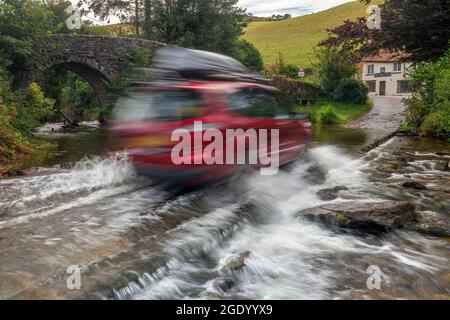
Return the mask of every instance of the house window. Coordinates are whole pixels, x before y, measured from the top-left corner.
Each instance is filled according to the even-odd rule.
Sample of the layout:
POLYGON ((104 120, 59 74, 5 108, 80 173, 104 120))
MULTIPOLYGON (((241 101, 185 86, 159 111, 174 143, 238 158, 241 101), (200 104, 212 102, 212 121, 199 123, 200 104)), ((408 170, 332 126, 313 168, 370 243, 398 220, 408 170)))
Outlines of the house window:
POLYGON ((394 65, 394 72, 400 72, 402 70, 402 66, 401 62, 395 62, 394 65))
POLYGON ((374 65, 372 64, 373 65, 368 65, 367 68, 367 74, 372 75, 370 74, 374 74, 374 65))
POLYGON ((385 74, 386 72, 385 67, 381 67, 380 70, 380 74, 385 74))
POLYGON ((413 92, 414 88, 414 87, 411 81, 405 80, 400 80, 398 81, 397 82, 397 93, 409 93, 413 92))
POLYGON ((374 80, 372 81, 367 81, 365 82, 367 87, 368 87, 370 93, 371 92, 376 92, 376 81, 374 80))

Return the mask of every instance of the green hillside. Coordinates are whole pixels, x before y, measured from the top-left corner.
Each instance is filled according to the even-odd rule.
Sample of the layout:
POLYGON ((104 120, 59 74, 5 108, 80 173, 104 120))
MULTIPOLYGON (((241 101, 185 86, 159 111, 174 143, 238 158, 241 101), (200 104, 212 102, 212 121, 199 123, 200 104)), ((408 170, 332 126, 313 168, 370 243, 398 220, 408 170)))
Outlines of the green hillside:
MULTIPOLYGON (((321 12, 281 21, 260 21, 252 22, 246 29, 243 37, 255 45, 260 51, 264 59, 264 63, 272 63, 276 60, 279 51, 284 55, 286 62, 296 64, 300 66, 310 66, 314 58, 314 47, 321 41, 327 38, 327 30, 342 24, 347 19, 353 20, 359 17, 367 15, 366 10, 367 6, 357 1, 353 1, 321 12)), ((371 3, 379 3, 384 2, 381 0, 376 0, 371 3)))

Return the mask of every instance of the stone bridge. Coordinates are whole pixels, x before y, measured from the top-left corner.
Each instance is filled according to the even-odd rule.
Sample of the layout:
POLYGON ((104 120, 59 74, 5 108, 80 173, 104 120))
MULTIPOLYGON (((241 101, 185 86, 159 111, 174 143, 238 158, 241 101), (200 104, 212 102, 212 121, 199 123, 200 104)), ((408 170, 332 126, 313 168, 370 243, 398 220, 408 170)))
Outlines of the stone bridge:
POLYGON ((29 71, 26 77, 25 82, 29 83, 33 81, 41 74, 47 70, 52 69, 62 69, 71 71, 77 74, 88 82, 94 89, 98 95, 100 103, 106 103, 107 87, 108 83, 118 76, 126 66, 127 62, 126 57, 131 48, 138 47, 148 49, 149 54, 148 59, 150 65, 153 50, 166 45, 158 42, 132 38, 125 38, 102 36, 78 35, 53 35, 51 36, 39 36, 34 39, 34 52, 32 60, 29 63, 29 71))

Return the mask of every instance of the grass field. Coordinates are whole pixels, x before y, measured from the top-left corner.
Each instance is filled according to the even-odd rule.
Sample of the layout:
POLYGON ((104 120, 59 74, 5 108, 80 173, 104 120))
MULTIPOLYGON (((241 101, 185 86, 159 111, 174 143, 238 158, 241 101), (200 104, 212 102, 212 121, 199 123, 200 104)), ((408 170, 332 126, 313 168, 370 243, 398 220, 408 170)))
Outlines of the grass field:
MULTIPOLYGON (((342 103, 322 100, 317 102, 311 106, 298 106, 295 111, 301 113, 305 113, 312 114, 312 116, 317 118, 320 115, 321 111, 330 106, 331 108, 338 117, 339 123, 345 123, 358 118, 366 113, 370 110, 372 105, 369 101, 365 104, 354 104, 342 103)), ((319 120, 318 118, 314 120, 319 120)))
MULTIPOLYGON (((314 49, 320 41, 326 39, 328 34, 327 30, 342 24, 346 20, 352 20, 362 16, 367 16, 366 11, 367 6, 358 1, 354 1, 317 13, 280 21, 260 21, 252 22, 246 29, 243 38, 249 41, 257 47, 260 51, 266 64, 274 63, 280 51, 282 53, 287 63, 290 63, 309 68, 314 60, 314 49)), ((372 4, 382 3, 382 0, 374 0, 372 4)))

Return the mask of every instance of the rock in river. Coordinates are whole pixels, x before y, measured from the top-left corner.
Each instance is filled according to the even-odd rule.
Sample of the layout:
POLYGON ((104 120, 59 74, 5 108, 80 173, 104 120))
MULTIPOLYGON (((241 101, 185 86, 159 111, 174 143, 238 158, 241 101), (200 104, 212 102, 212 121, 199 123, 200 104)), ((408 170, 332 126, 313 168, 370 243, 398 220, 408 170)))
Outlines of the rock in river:
POLYGON ((229 260, 227 264, 221 269, 221 271, 226 273, 227 272, 237 271, 241 269, 246 266, 245 260, 249 257, 251 253, 249 251, 245 251, 229 260))
POLYGON ((5 174, 6 177, 17 177, 24 176, 24 172, 21 170, 9 170, 11 171, 7 171, 5 174))
POLYGON ((229 278, 220 277, 213 279, 212 285, 214 289, 220 292, 227 292, 233 288, 237 283, 233 280, 229 278))
POLYGON ((317 194, 317 195, 321 200, 328 201, 336 199, 339 197, 339 192, 341 191, 350 190, 346 187, 344 186, 337 186, 333 188, 323 189, 318 191, 317 194))
POLYGON ((434 170, 437 170, 446 172, 450 171, 450 162, 444 161, 439 161, 434 164, 434 170))
POLYGON ((299 217, 303 217, 313 221, 324 223, 331 226, 343 228, 356 229, 367 231, 387 231, 401 227, 406 223, 414 219, 415 215, 415 206, 407 202, 388 201, 372 203, 352 202, 354 201, 336 204, 327 204, 316 207, 303 210, 299 213, 299 217))
POLYGON ((450 237, 450 219, 442 215, 438 214, 434 212, 422 212, 417 214, 415 221, 409 223, 405 226, 407 229, 415 231, 424 234, 439 237, 450 237))
POLYGON ((427 187, 421 183, 414 181, 410 181, 402 184, 403 187, 411 189, 420 190, 427 190, 427 187))

